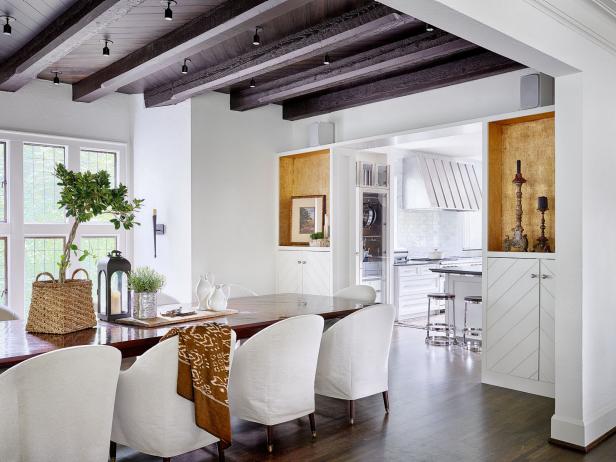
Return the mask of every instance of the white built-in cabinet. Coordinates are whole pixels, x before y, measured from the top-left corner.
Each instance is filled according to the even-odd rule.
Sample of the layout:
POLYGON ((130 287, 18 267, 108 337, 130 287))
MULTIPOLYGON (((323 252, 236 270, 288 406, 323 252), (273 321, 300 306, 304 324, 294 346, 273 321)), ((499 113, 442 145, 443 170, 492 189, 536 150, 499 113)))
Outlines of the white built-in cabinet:
POLYGON ((484 382, 553 397, 554 389, 554 355, 555 263, 553 259, 529 258, 488 257, 484 275, 486 286, 484 337, 484 382))
POLYGON ((397 311, 397 315, 396 319, 403 319, 427 314, 427 294, 435 292, 441 292, 442 288, 442 279, 440 275, 431 271, 430 268, 435 268, 439 266, 438 264, 425 264, 423 265, 405 265, 395 266, 395 278, 394 301, 397 311))
POLYGON ((331 258, 331 252, 322 250, 310 250, 280 249, 277 253, 277 293, 294 293, 331 296, 331 267, 332 263, 331 258))

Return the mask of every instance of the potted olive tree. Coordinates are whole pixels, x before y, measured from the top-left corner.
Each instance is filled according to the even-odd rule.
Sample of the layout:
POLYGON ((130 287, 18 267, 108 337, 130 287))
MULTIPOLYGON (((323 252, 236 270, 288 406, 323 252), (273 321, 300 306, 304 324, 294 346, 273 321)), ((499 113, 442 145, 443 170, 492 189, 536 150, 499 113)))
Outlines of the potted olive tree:
POLYGON ((88 172, 76 172, 69 170, 62 164, 57 164, 54 173, 61 188, 58 204, 60 208, 64 208, 66 217, 73 220, 71 228, 58 264, 59 271, 57 280, 51 273, 45 273, 50 280, 38 281, 42 274, 38 275, 33 285, 32 298, 26 330, 30 332, 66 333, 96 326, 96 316, 94 311, 91 292, 92 288, 92 280, 82 280, 73 278, 79 270, 88 273, 82 269, 75 270, 69 279, 67 273, 73 255, 81 262, 91 254, 86 250, 80 250, 74 242, 79 225, 107 213, 116 229, 122 228, 129 230, 135 226, 135 212, 140 209, 144 200, 138 199, 128 200, 128 188, 122 184, 112 188, 109 173, 103 170, 95 173, 88 172))
POLYGON ((133 300, 133 317, 137 319, 148 319, 157 317, 157 293, 164 285, 166 281, 165 276, 148 267, 135 268, 128 277, 129 286, 134 295, 133 300))

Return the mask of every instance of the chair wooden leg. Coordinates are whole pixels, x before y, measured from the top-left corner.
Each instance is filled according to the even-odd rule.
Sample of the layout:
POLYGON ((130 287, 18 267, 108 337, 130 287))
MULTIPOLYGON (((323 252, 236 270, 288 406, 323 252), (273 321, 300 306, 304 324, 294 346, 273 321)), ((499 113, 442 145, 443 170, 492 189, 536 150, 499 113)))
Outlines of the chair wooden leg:
POLYGON ((315 415, 316 414, 312 413, 308 416, 309 418, 311 431, 312 433, 312 437, 315 438, 316 438, 317 434, 316 432, 315 415))
POLYGON ((269 453, 273 453, 273 426, 269 425, 266 426, 267 440, 267 449, 269 453))
POLYGON ((355 424, 354 423, 355 413, 355 404, 353 400, 350 400, 349 403, 349 420, 351 425, 355 424))
POLYGON ((110 462, 116 462, 116 455, 117 445, 115 442, 111 441, 110 443, 109 452, 109 456, 110 462))
POLYGON ((388 391, 384 391, 382 394, 384 403, 385 411, 388 415, 389 411, 389 402, 388 391))
POLYGON ((162 458, 163 462, 171 462, 171 458, 169 457, 164 457, 162 458))
POLYGON ((218 441, 217 446, 219 462, 224 462, 225 460, 224 449, 225 447, 222 441, 218 441))

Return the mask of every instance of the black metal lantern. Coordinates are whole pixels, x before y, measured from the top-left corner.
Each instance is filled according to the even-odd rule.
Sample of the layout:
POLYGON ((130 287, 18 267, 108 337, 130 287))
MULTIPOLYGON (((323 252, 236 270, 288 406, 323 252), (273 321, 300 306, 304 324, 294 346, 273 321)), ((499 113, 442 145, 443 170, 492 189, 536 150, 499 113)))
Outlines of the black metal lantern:
POLYGON ((131 270, 131 265, 129 261, 122 256, 120 251, 114 250, 109 253, 107 257, 99 260, 97 267, 98 277, 98 287, 97 291, 98 301, 98 318, 105 321, 110 321, 131 316, 131 303, 128 282, 128 276, 131 270))

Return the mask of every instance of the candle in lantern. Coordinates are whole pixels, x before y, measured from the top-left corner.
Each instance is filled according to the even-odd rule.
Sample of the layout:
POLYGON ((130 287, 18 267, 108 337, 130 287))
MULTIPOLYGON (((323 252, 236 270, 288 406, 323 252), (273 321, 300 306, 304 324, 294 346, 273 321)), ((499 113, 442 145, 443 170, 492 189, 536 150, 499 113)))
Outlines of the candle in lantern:
POLYGON ((112 290, 111 293, 111 314, 121 314, 122 310, 121 303, 121 295, 120 291, 116 290, 112 290))
POLYGON ((548 198, 544 196, 539 196, 538 199, 538 210, 543 211, 548 210, 548 198))
POLYGON ((516 162, 517 168, 517 174, 521 174, 521 160, 517 160, 516 162))

